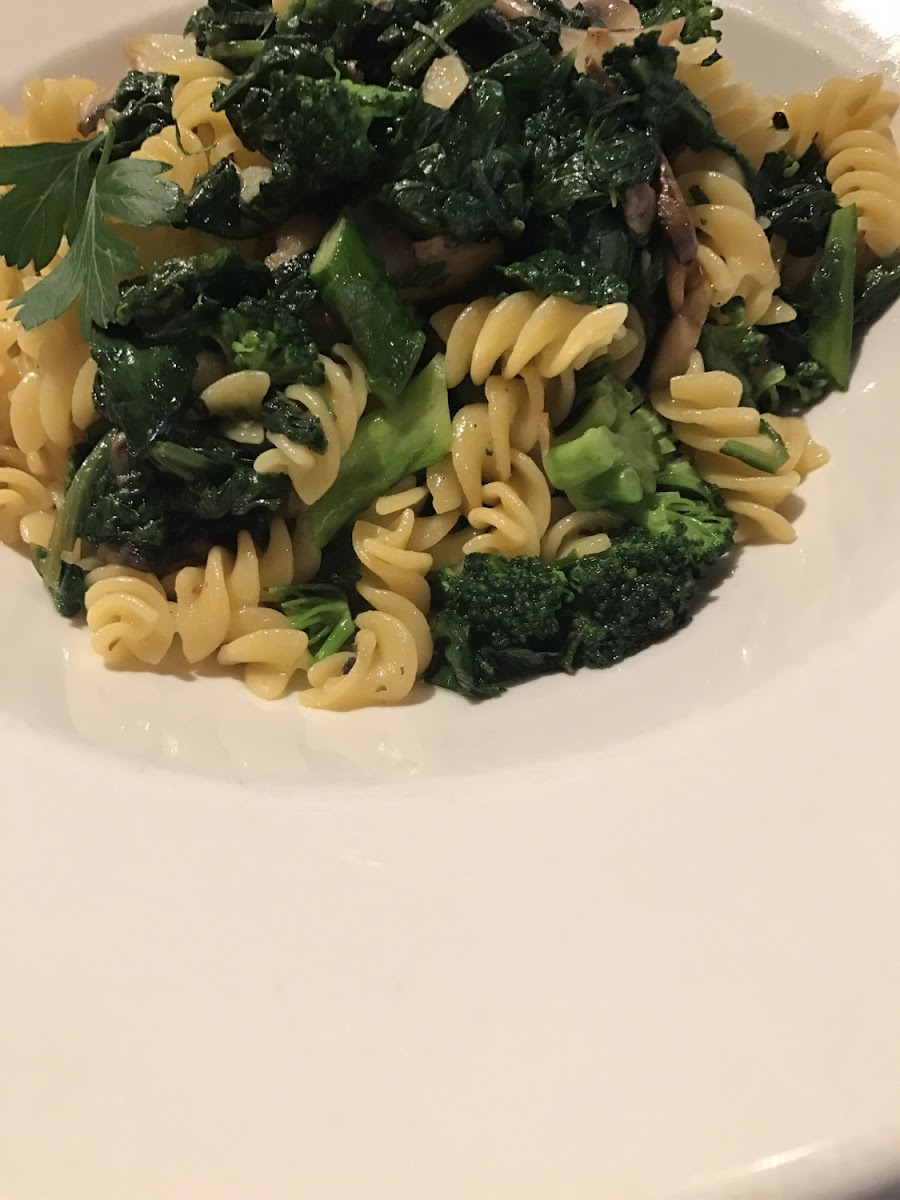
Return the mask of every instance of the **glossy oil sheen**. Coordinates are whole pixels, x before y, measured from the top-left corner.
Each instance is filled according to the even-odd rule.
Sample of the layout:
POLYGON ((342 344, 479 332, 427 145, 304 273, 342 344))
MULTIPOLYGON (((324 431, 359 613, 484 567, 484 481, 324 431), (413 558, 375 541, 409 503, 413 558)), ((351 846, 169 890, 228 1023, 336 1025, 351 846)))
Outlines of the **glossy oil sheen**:
MULTIPOLYGON (((90 651, 86 634, 55 619, 27 563, 3 548, 0 599, 0 1197, 10 1200, 641 1200, 667 1196, 824 1200, 900 1164, 900 785, 895 754, 900 576, 899 414, 895 380, 900 311, 871 335, 850 391, 813 414, 813 433, 833 449, 834 463, 804 484, 797 546, 748 551, 688 631, 613 672, 542 681, 480 708, 443 695, 394 711, 340 716, 254 702, 233 679, 108 672, 90 651)), ((899 62, 900 16, 884 3, 756 0, 731 6, 726 47, 750 77, 776 91, 814 86, 833 70, 899 62)), ((132 28, 179 28, 182 10, 137 0, 35 0, 5 13, 0 92, 40 69, 118 77, 117 40, 132 28)))

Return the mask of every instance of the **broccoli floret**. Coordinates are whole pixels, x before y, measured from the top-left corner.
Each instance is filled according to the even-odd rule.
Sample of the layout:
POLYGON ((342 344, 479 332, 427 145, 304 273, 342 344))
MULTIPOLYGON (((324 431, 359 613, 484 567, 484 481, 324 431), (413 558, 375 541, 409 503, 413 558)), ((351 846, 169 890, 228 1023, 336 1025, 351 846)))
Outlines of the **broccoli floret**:
POLYGON ((344 199, 347 187, 370 177, 376 170, 390 139, 391 124, 399 120, 412 103, 415 93, 405 89, 388 89, 335 77, 324 56, 304 47, 285 46, 285 38, 272 40, 250 69, 217 94, 213 107, 226 113, 245 146, 266 155, 278 177, 292 180, 294 208, 306 201, 330 197, 344 199))
POLYGON ((442 569, 433 577, 435 654, 429 678, 438 685, 478 699, 499 695, 505 686, 525 676, 548 671, 610 666, 644 649, 690 622, 691 606, 704 570, 732 548, 735 525, 716 494, 685 464, 670 471, 668 479, 704 494, 706 498, 691 498, 674 491, 659 494, 632 510, 636 523, 611 532, 611 548, 604 553, 548 564, 537 558, 506 559, 476 554, 468 556, 461 571, 442 569))
POLYGON ((235 370, 265 371, 275 386, 284 386, 300 382, 316 385, 323 383, 324 374, 317 347, 307 326, 298 314, 282 307, 276 297, 245 301, 236 308, 222 313, 216 337, 235 370))
POLYGON ((476 698, 489 698, 499 696, 512 679, 558 668, 565 635, 563 624, 568 588, 563 570, 532 557, 505 559, 498 556, 474 554, 467 557, 461 572, 441 568, 433 578, 434 603, 438 612, 432 631, 436 648, 429 679, 439 686, 476 698))
POLYGON ((735 524, 717 490, 704 483, 686 460, 677 460, 663 478, 666 483, 679 483, 681 490, 663 491, 628 510, 630 518, 656 539, 676 541, 695 569, 712 564, 732 548, 734 541, 735 524), (683 493, 693 491, 693 495, 683 493))
POLYGON ((317 345, 304 319, 316 300, 316 292, 309 280, 309 271, 312 255, 300 256, 270 274, 270 287, 263 296, 250 297, 219 314, 217 322, 210 332, 235 370, 256 370, 268 373, 274 386, 281 387, 300 382, 319 386, 325 379, 317 345))
POLYGON ((309 640, 309 647, 316 662, 343 649, 353 636, 356 628, 346 595, 338 588, 326 585, 306 585, 301 587, 290 587, 278 590, 273 597, 296 629, 306 632, 309 640))
POLYGON ((577 509, 590 511, 623 503, 636 503, 656 488, 656 478, 664 455, 674 452, 675 447, 662 423, 653 410, 644 404, 642 398, 614 376, 608 375, 592 389, 583 415, 569 431, 558 438, 544 457, 544 467, 550 482, 565 493, 577 509))
POLYGON ((569 671, 585 666, 598 668, 611 666, 639 652, 688 624, 691 618, 690 605, 697 588, 697 574, 691 547, 685 538, 669 533, 657 536, 641 528, 632 527, 612 536, 612 547, 606 553, 569 560, 563 567, 572 592, 567 646, 560 665, 569 671))
POLYGON ((801 411, 807 409, 822 400, 833 388, 833 382, 827 370, 812 360, 802 360, 794 370, 786 374, 784 381, 779 386, 779 395, 781 406, 788 411, 801 411))

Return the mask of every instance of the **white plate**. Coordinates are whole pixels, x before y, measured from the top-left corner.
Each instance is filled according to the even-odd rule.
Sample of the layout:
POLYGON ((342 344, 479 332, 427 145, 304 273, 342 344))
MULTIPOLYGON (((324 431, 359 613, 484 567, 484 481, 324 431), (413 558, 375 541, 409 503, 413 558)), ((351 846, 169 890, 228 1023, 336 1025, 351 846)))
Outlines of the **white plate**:
MULTIPOLYGON (((0 828, 0 1195, 5 1200, 617 1200, 674 1195, 824 1198, 900 1164, 900 787, 896 751, 900 505, 896 363, 900 310, 871 336, 849 392, 814 412, 813 431, 834 450, 834 464, 804 485, 797 546, 749 551, 689 631, 614 671, 534 683, 480 708, 444 695, 396 711, 336 716, 256 703, 232 680, 109 673, 90 653, 85 633, 54 618, 24 560, 1 551, 0 828)), ((727 48, 757 81, 782 91, 815 84, 836 68, 899 61, 900 16, 884 3, 757 0, 730 6, 727 48)), ((144 0, 37 0, 4 13, 3 88, 45 68, 114 77, 122 70, 110 50, 125 28, 178 27, 183 12, 144 0)))

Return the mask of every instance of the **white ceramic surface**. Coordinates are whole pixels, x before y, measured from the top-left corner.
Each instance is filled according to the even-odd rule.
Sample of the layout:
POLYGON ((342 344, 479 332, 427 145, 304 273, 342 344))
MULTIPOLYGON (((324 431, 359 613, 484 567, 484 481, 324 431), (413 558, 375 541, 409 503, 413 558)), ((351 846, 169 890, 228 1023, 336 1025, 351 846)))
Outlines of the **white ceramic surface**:
MULTIPOLYGON (((26 562, 0 549, 0 1198, 7 1200, 640 1200, 668 1196, 826 1199, 900 1165, 900 786, 896 750, 900 512, 895 312, 869 341, 850 391, 813 414, 814 432, 834 450, 834 464, 804 485, 797 546, 748 551, 690 630, 613 672, 535 683, 482 708, 442 695, 397 711, 339 717, 253 702, 233 680, 109 673, 90 654, 85 634, 53 617, 26 562)), ((781 91, 814 84, 835 68, 900 62, 900 14, 887 0, 755 0, 730 6, 727 48, 758 81, 781 91)), ((0 91, 45 68, 113 77, 120 69, 109 48, 126 28, 177 26, 182 12, 148 0, 4 0, 0 91)))

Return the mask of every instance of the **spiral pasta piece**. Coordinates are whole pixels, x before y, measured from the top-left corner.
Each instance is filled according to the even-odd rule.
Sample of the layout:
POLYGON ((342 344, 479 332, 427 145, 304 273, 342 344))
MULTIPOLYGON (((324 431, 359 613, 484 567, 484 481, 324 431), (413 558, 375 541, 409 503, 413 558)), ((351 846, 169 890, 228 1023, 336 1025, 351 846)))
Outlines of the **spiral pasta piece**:
POLYGON ((799 159, 815 144, 827 160, 830 156, 829 149, 835 141, 847 134, 865 132, 888 136, 891 123, 900 106, 900 95, 885 88, 881 74, 871 74, 855 80, 845 77, 834 77, 815 93, 794 93, 780 106, 788 125, 786 149, 799 159))
POLYGON ((602 509, 586 512, 577 511, 566 498, 558 497, 553 500, 551 506, 551 523, 541 542, 540 554, 545 562, 555 562, 572 556, 583 557, 604 552, 612 546, 609 531, 623 523, 614 514, 602 509))
POLYGON ((155 72, 175 77, 181 82, 190 82, 197 79, 217 78, 223 82, 231 78, 231 74, 227 68, 215 60, 198 54, 196 42, 192 36, 163 33, 144 33, 127 40, 122 48, 132 69, 147 72, 155 72))
POLYGON ((718 308, 739 296, 746 302, 746 321, 748 325, 771 324, 793 319, 795 312, 775 295, 781 281, 769 241, 758 221, 752 198, 744 185, 719 170, 698 168, 679 172, 678 183, 688 203, 699 242, 698 261, 712 288, 712 305, 718 308))
POLYGON ((199 178, 208 173, 211 168, 210 154, 198 136, 188 130, 183 136, 173 124, 146 140, 131 156, 136 159, 163 163, 166 168, 159 177, 173 181, 186 193, 190 192, 199 178))
POLYGON ((871 250, 879 257, 886 257, 900 249, 900 167, 896 145, 891 133, 891 123, 900 106, 900 94, 884 88, 882 75, 872 74, 857 80, 834 78, 815 93, 797 93, 784 102, 783 109, 789 128, 789 151, 799 158, 814 144, 827 162, 827 178, 842 207, 855 204, 858 210, 860 231, 871 250))
POLYGON ((95 633, 92 642, 94 650, 110 663, 121 664, 134 660, 150 665, 158 665, 169 651, 175 638, 175 617, 163 587, 155 576, 121 567, 110 566, 99 568, 88 575, 85 603, 88 627, 95 633))
POLYGON ((301 384, 287 388, 286 396, 319 419, 328 445, 322 455, 292 442, 284 435, 275 435, 270 439, 274 448, 266 451, 256 459, 255 468, 259 473, 281 473, 289 475, 295 493, 306 505, 311 505, 329 489, 337 476, 341 461, 349 448, 368 400, 368 391, 364 368, 358 356, 348 345, 336 345, 331 352, 340 361, 321 355, 321 360, 325 373, 324 387, 301 384))
POLYGON ((433 646, 426 613, 430 605, 430 590, 426 577, 434 562, 430 554, 408 548, 415 525, 415 513, 406 508, 392 524, 385 527, 362 519, 354 525, 353 545, 364 572, 357 591, 373 608, 357 617, 358 630, 353 651, 332 655, 309 669, 310 690, 301 694, 301 701, 307 707, 340 711, 370 706, 396 704, 407 698, 419 676, 430 663, 433 646))
POLYGON ((190 143, 192 147, 199 146, 207 153, 210 167, 225 159, 231 159, 240 169, 266 165, 267 161, 264 157, 245 148, 225 113, 214 111, 212 106, 215 93, 223 81, 221 75, 211 69, 219 65, 212 60, 203 59, 210 64, 210 74, 180 80, 174 89, 172 110, 174 120, 182 145, 190 143))
POLYGON ((23 90, 24 129, 26 142, 64 142, 81 139, 82 135, 79 129, 83 106, 87 99, 98 92, 97 83, 81 78, 64 79, 35 79, 26 84, 23 90))
POLYGON ((788 459, 775 474, 766 473, 721 452, 727 441, 736 440, 761 449, 771 449, 772 444, 762 428, 759 411, 741 404, 743 390, 739 379, 723 371, 705 371, 700 354, 694 354, 688 374, 672 378, 668 390, 651 394, 652 403, 660 415, 672 423, 674 435, 689 451, 700 476, 721 490, 726 504, 738 521, 738 541, 765 540, 787 543, 796 540, 796 532, 788 520, 777 511, 794 492, 804 474, 827 462, 827 452, 812 441, 804 422, 797 418, 766 417, 768 423, 787 445, 788 459))
POLYGON ((481 504, 468 513, 468 522, 476 533, 463 546, 463 553, 495 553, 508 558, 520 556, 539 556, 541 544, 550 522, 551 506, 550 488, 543 471, 531 458, 519 451, 513 451, 511 469, 508 479, 488 483, 483 487, 481 504))
POLYGON ((837 137, 829 146, 827 176, 834 192, 842 206, 855 205, 858 211, 860 232, 871 249, 878 257, 888 257, 900 249, 900 157, 892 139, 874 132, 852 131, 837 137))
POLYGON ((579 305, 559 297, 542 298, 531 292, 519 292, 500 300, 488 296, 465 306, 449 306, 432 317, 432 324, 446 343, 446 366, 448 387, 455 387, 468 376, 477 384, 484 384, 499 363, 503 378, 511 379, 533 365, 544 379, 557 377, 568 371, 580 369, 596 358, 610 351, 614 344, 626 337, 627 304, 615 304, 602 307, 579 305))
POLYGON ((52 506, 52 496, 48 489, 28 472, 12 467, 0 467, 0 541, 10 545, 17 545, 22 541, 21 528, 22 522, 32 514, 42 512, 52 506))
POLYGON ((716 38, 709 37, 690 44, 674 43, 678 53, 677 78, 698 97, 710 112, 718 131, 742 150, 754 167, 759 167, 766 154, 784 149, 789 139, 788 132, 776 127, 774 116, 781 106, 776 99, 760 96, 752 85, 733 81, 735 67, 730 60, 721 56, 710 62, 711 57, 718 52, 716 38))

